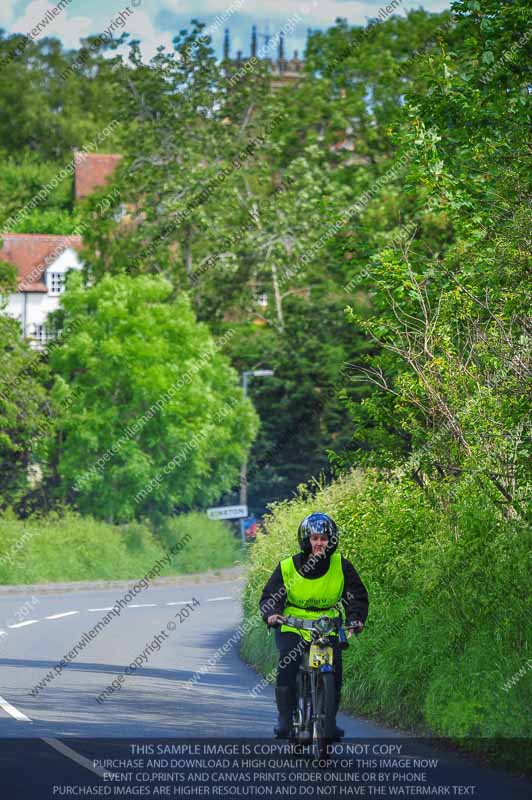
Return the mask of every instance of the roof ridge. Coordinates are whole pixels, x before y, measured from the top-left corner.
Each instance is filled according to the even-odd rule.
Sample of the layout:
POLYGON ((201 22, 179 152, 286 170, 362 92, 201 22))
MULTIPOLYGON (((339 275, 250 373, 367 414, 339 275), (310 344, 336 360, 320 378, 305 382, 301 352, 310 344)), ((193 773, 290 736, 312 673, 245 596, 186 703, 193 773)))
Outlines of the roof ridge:
POLYGON ((27 233, 5 232, 4 233, 0 231, 0 238, 4 239, 8 237, 33 238, 52 239, 73 239, 77 238, 82 239, 82 236, 79 234, 49 234, 27 233))
POLYGON ((87 153, 82 150, 73 150, 75 155, 79 154, 83 154, 85 158, 98 157, 112 157, 123 158, 123 153, 87 153))

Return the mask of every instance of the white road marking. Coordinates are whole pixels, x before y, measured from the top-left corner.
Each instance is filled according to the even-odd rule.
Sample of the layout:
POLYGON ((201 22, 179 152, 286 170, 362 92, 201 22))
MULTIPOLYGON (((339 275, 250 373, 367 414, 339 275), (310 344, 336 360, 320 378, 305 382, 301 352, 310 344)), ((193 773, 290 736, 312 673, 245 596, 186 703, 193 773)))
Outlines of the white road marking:
POLYGON ((230 596, 221 596, 223 597, 219 597, 211 598, 207 599, 207 603, 208 602, 223 600, 234 599, 230 596))
POLYGON ((19 628, 25 626, 37 623, 40 620, 28 620, 23 622, 11 625, 6 626, 11 629, 19 628))
POLYGON ((41 739, 50 746, 55 749, 63 755, 91 771, 100 777, 103 777, 105 770, 99 767, 95 767, 92 761, 78 753, 63 743, 56 739, 48 738, 41 739))
POLYGON ((32 722, 32 720, 16 708, 2 697, 0 697, 0 707, 9 714, 17 720, 22 721, 32 722))
POLYGON ((79 614, 81 612, 77 611, 68 611, 70 612, 65 612, 53 615, 47 616, 44 618, 49 620, 62 618, 67 616, 79 614))
POLYGON ((107 607, 103 608, 89 608, 88 611, 108 611, 113 609, 113 607, 107 607))
POLYGON ((131 608, 152 607, 156 607, 158 605, 153 603, 154 604, 132 604, 128 607, 131 608))
POLYGON ((194 601, 190 600, 186 600, 188 601, 181 601, 169 602, 165 604, 168 606, 182 605, 184 604, 191 603, 194 601))

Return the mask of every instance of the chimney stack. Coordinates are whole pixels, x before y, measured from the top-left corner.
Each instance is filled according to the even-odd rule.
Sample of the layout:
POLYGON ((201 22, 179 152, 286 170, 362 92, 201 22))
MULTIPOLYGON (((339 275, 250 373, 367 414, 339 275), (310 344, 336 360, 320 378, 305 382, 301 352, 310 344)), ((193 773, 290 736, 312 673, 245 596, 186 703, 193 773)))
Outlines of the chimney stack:
POLYGON ((278 52, 279 60, 279 69, 283 71, 284 62, 285 58, 284 49, 284 32, 282 31, 280 32, 278 52))
POLYGON ((230 46, 229 29, 225 29, 223 48, 224 57, 224 61, 228 61, 229 60, 230 50, 230 46))

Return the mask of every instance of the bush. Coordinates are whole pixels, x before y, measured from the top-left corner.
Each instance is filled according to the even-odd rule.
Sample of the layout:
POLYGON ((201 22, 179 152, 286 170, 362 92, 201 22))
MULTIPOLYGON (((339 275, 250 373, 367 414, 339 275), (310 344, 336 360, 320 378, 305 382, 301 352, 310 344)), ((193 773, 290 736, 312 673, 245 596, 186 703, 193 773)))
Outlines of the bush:
MULTIPOLYGON (((303 489, 295 500, 275 505, 266 523, 266 534, 260 535, 252 553, 252 564, 245 596, 245 614, 256 614, 260 592, 279 559, 298 551, 296 532, 299 521, 306 514, 319 509, 332 514, 341 529, 341 552, 354 563, 367 587, 371 604, 365 633, 354 641, 344 655, 343 707, 348 711, 376 716, 392 724, 454 739, 469 738, 468 746, 489 750, 489 743, 481 737, 530 737, 532 729, 528 710, 532 702, 532 669, 506 691, 503 686, 530 659, 532 640, 529 581, 532 537, 529 526, 517 520, 503 519, 491 502, 486 488, 470 480, 438 487, 438 497, 403 479, 383 479, 371 472, 356 473, 312 495, 303 489)), ((273 643, 262 625, 245 636, 242 654, 260 669, 271 669, 275 656, 273 643)))
POLYGON ((89 580, 110 580, 138 578, 145 574, 165 553, 170 546, 188 535, 186 546, 161 571, 161 575, 185 574, 230 566, 241 556, 241 549, 237 540, 223 523, 215 522, 198 513, 176 517, 164 522, 164 534, 154 536, 149 528, 139 523, 115 526, 70 512, 61 515, 56 513, 43 517, 33 517, 23 522, 6 512, 0 520, 0 584, 16 584, 89 580))
POLYGON ((223 522, 206 518, 204 514, 197 512, 193 512, 168 519, 161 529, 161 536, 167 548, 179 541, 187 541, 186 546, 175 556, 170 568, 172 572, 176 570, 185 574, 232 566, 243 559, 243 553, 241 543, 223 522))

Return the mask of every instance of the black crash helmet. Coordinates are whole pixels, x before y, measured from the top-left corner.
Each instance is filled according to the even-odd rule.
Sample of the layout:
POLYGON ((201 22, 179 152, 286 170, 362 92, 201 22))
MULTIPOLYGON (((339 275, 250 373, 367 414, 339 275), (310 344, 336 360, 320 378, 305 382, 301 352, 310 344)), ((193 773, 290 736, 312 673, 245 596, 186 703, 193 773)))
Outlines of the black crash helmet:
POLYGON ((311 553, 310 536, 313 534, 327 535, 329 539, 325 553, 328 557, 336 551, 339 536, 336 524, 330 516, 324 513, 316 512, 305 517, 299 525, 298 534, 298 542, 303 553, 307 555, 311 553))

